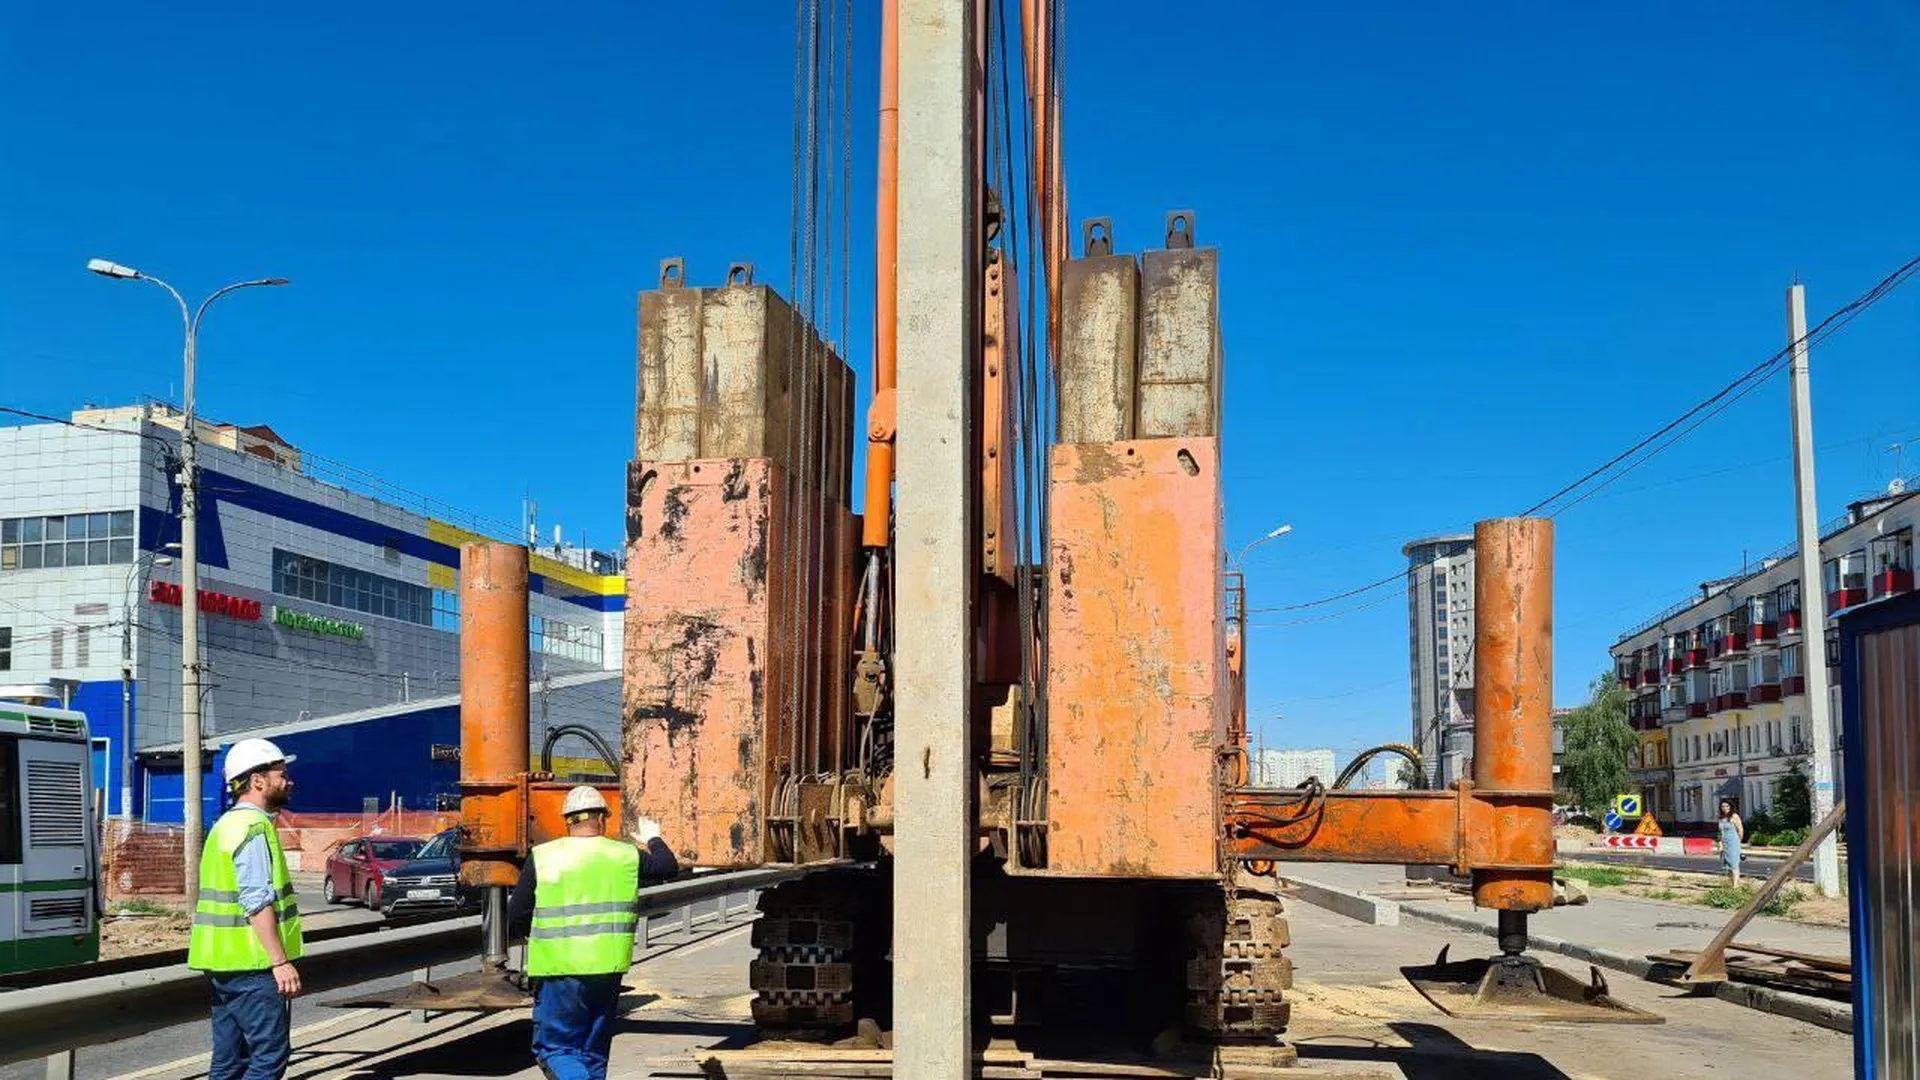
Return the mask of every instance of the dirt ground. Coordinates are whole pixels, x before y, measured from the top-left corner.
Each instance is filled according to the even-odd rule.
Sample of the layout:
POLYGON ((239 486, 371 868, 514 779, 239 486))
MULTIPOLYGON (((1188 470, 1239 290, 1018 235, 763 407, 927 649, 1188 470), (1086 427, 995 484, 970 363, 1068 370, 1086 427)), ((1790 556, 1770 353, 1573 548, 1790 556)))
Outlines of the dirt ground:
POLYGON ((100 958, 104 960, 183 948, 187 945, 190 920, 183 914, 168 913, 112 916, 102 921, 101 932, 100 958))

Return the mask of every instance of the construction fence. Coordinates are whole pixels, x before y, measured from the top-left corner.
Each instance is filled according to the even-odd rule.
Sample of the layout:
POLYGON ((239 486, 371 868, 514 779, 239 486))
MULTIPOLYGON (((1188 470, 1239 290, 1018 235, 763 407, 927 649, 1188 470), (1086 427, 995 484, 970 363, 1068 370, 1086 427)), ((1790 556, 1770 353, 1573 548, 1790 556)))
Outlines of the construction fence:
MULTIPOLYGON (((184 831, 180 826, 111 819, 103 824, 100 845, 108 903, 139 898, 157 902, 178 901, 184 897, 184 831)), ((329 855, 347 841, 368 836, 429 837, 460 822, 458 813, 390 808, 384 811, 357 813, 305 813, 283 810, 275 816, 276 827, 292 873, 320 874, 329 855)))

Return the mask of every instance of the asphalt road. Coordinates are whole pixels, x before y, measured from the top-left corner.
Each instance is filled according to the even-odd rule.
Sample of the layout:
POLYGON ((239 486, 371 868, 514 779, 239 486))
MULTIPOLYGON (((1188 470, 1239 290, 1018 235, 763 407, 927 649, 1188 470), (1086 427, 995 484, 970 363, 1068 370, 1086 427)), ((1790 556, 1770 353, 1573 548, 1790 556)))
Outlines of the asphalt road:
MULTIPOLYGON (((1583 851, 1577 854, 1563 853, 1563 859, 1671 870, 1724 874, 1718 854, 1709 856, 1663 854, 1625 850, 1600 850, 1583 851)), ((1776 870, 1783 860, 1778 857, 1757 857, 1749 855, 1742 859, 1743 877, 1764 880, 1776 870)), ((1812 865, 1804 863, 1794 871, 1794 880, 1811 883, 1813 876, 1812 865)))
MULTIPOLYGON (((118 1042, 82 1049, 76 1053, 74 1076, 91 1080, 118 1077, 209 1051, 209 1028, 204 1021, 161 1030, 118 1042)), ((292 1025, 294 1030, 338 1017, 340 1010, 328 1007, 325 1003, 404 985, 413 978, 411 974, 376 980, 310 997, 302 997, 293 1002, 292 1025)), ((308 912, 327 911, 326 924, 379 918, 355 905, 324 905, 316 891, 310 898, 304 891, 300 894, 303 922, 308 912)), ((650 955, 659 949, 669 949, 687 941, 678 916, 656 915, 649 922, 650 955)), ((0 1066, 0 1080, 46 1080, 46 1067, 40 1060, 0 1066)), ((435 967, 436 978, 455 975, 478 969, 477 958, 473 963, 435 967)), ((696 917, 715 911, 715 900, 692 905, 696 917)), ((709 924, 693 928, 694 940, 719 931, 719 927, 709 924)), ((4 993, 0 991, 0 1009, 5 1007, 4 993)), ((744 968, 738 978, 744 983, 744 968)), ((740 924, 737 915, 731 925, 740 924)))

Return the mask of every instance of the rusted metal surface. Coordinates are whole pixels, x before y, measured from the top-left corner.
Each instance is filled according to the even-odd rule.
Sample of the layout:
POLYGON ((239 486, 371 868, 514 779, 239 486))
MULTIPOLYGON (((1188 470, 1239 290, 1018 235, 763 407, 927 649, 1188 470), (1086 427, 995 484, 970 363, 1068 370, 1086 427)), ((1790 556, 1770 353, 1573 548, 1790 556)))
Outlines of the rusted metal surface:
POLYGON ((1056 361, 1060 353, 1061 272, 1067 253, 1067 209, 1062 158, 1059 57, 1053 31, 1056 26, 1056 0, 1022 0, 1022 23, 1025 67, 1034 136, 1031 166, 1044 260, 1047 301, 1047 355, 1056 361))
POLYGON ((771 461, 762 459, 669 462, 643 469, 637 491, 630 491, 622 779, 629 824, 638 814, 654 818, 682 861, 701 866, 750 866, 766 860, 764 827, 776 753, 786 744, 782 695, 788 691, 785 636, 777 632, 774 605, 785 554, 779 550, 785 481, 771 461))
POLYGON ((527 845, 527 814, 523 792, 530 757, 529 696, 528 550, 516 544, 477 543, 463 547, 461 565, 461 764, 462 824, 466 827, 461 870, 462 880, 472 886, 510 886, 517 880, 520 858, 527 845))
POLYGON ((1614 999, 1600 970, 1592 965, 1586 982, 1532 958, 1510 956, 1449 962, 1444 946, 1434 964, 1402 968, 1402 972, 1422 995, 1447 1015, 1463 1018, 1529 1022, 1661 1024, 1665 1018, 1614 999))
POLYGON ((1016 481, 1014 474, 1014 373, 1019 367, 1019 337, 1016 301, 1019 285, 1006 259, 992 258, 984 268, 984 324, 982 358, 980 461, 981 486, 980 513, 982 572, 1013 586, 1018 556, 1014 541, 1016 481))
MULTIPOLYGON (((1476 691, 1474 785, 1480 800, 1493 811, 1486 824, 1523 863, 1552 864, 1555 849, 1552 831, 1552 614, 1553 522, 1538 517, 1483 520, 1475 526, 1475 621, 1474 674, 1476 691)), ((1551 869, 1476 870, 1473 895, 1478 906, 1515 911, 1540 911, 1552 907, 1551 869)))
POLYGON ((1088 224, 1088 256, 1067 262, 1062 269, 1061 347, 1058 355, 1059 441, 1066 443, 1112 442, 1134 438, 1135 391, 1140 268, 1132 255, 1092 254, 1096 240, 1111 245, 1111 227, 1088 224))
POLYGON ((1049 712, 1049 873, 1095 876, 1198 877, 1217 873, 1215 751, 1225 736, 1226 704, 1220 568, 1222 560, 1217 439, 1196 438, 1055 446, 1052 451, 1049 712))
MULTIPOLYGON (((528 808, 529 847, 567 835, 567 828, 561 810, 565 797, 577 784, 570 781, 535 780, 526 784, 526 804, 528 808)), ((606 834, 619 839, 627 834, 622 809, 622 792, 620 784, 593 784, 606 800, 610 811, 606 834)))
POLYGON ((1214 249, 1192 247, 1194 222, 1191 212, 1177 211, 1169 215, 1167 249, 1144 252, 1141 257, 1139 354, 1135 437, 1143 438, 1218 435, 1221 404, 1221 345, 1218 310, 1219 300, 1218 252, 1214 249))
POLYGON ((1543 857, 1530 837, 1504 830, 1500 823, 1510 806, 1507 796, 1490 797, 1465 783, 1450 791, 1325 790, 1240 788, 1226 794, 1227 852, 1233 858, 1301 862, 1341 862, 1450 865, 1460 872, 1550 873, 1554 864, 1550 847, 1543 857))

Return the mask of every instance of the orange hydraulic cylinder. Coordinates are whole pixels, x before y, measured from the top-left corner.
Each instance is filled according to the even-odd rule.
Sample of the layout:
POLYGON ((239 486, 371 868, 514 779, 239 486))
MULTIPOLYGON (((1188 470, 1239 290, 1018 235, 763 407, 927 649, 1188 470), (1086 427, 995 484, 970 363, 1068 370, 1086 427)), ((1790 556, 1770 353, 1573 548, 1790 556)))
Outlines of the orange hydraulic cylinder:
POLYGON ((461 755, 462 823, 468 830, 462 865, 462 880, 474 886, 511 886, 517 878, 519 855, 525 850, 527 829, 524 779, 529 767, 529 551, 520 545, 490 542, 465 545, 461 561, 461 755))
POLYGON ((885 547, 889 543, 891 488, 894 475, 897 305, 898 199, 898 0, 882 0, 877 180, 875 338, 873 401, 870 408, 862 526, 862 545, 871 548, 885 547))
MULTIPOLYGON (((1488 824, 1521 862, 1550 865, 1555 854, 1552 830, 1552 520, 1537 518, 1510 518, 1479 522, 1475 528, 1475 692, 1473 786, 1478 796, 1493 808, 1488 824)), ((1536 911, 1552 907, 1551 869, 1475 870, 1473 884, 1476 905, 1512 911, 1536 911)))

